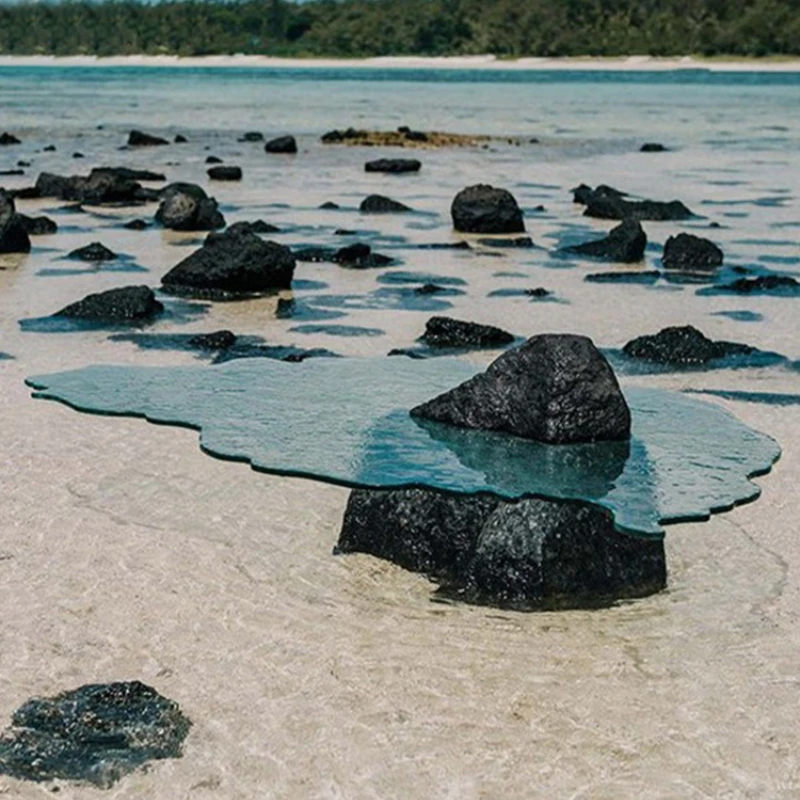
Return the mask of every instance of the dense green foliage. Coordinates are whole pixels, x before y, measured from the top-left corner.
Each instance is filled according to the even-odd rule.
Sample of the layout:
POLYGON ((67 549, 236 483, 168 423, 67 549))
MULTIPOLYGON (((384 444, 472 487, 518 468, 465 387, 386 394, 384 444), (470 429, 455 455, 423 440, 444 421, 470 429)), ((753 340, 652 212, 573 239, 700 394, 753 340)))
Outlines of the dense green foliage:
POLYGON ((538 56, 650 54, 654 55, 715 54, 758 56, 773 54, 800 54, 800 0, 493 0, 316 0, 300 5, 284 0, 239 0, 235 2, 201 2, 182 0, 146 5, 130 0, 112 0, 100 3, 73 0, 60 4, 33 3, 0 7, 0 54, 99 54, 167 53, 185 55, 240 53, 309 56, 433 55, 494 53, 503 56, 538 56))

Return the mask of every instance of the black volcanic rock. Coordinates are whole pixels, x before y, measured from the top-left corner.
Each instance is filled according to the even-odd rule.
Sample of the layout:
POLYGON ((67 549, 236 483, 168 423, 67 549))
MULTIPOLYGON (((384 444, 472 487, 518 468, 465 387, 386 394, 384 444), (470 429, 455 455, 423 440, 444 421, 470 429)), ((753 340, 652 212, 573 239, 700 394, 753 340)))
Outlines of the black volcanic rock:
POLYGON ((168 145, 169 143, 166 139, 148 134, 138 130, 132 130, 129 135, 128 142, 128 146, 138 147, 147 146, 153 146, 168 145))
POLYGON ((394 262, 394 259, 384 255, 372 252, 371 247, 366 244, 357 242, 353 244, 339 249, 333 257, 334 261, 343 266, 359 268, 366 268, 383 267, 388 266, 394 262))
POLYGON ((6 190, 0 189, 0 253, 28 253, 31 249, 31 243, 25 225, 16 212, 14 199, 6 190))
POLYGON ((512 194, 506 190, 481 184, 465 188, 456 195, 451 205, 451 213, 455 230, 468 233, 501 234, 525 232, 522 212, 512 194))
POLYGON ((365 163, 365 172, 377 172, 397 174, 401 173, 418 172, 421 167, 421 162, 416 159, 411 159, 398 158, 394 159, 378 159, 365 163))
POLYGON ((623 352, 629 357, 664 364, 688 365, 697 364, 704 364, 710 361, 734 355, 746 355, 754 352, 756 348, 743 344, 724 341, 711 341, 701 331, 690 325, 664 328, 657 334, 638 337, 628 342, 623 348, 623 352))
POLYGON ((666 563, 662 539, 638 538, 616 531, 610 511, 592 504, 578 501, 532 498, 508 502, 493 495, 459 495, 417 488, 386 490, 356 489, 350 494, 335 554, 363 552, 385 559, 442 583, 446 595, 472 602, 522 610, 575 607, 596 607, 623 598, 647 596, 666 587, 666 563))
POLYGON ((118 255, 99 242, 94 242, 69 253, 68 258, 84 261, 92 262, 96 262, 116 259, 118 255))
POLYGON ((222 164, 224 159, 211 155, 210 155, 205 159, 205 163, 210 165, 217 164, 222 164))
POLYGON ((681 233, 676 236, 668 238, 664 246, 662 258, 663 265, 667 270, 706 271, 712 271, 723 264, 723 252, 719 247, 709 240, 686 233, 681 233))
POLYGON ((695 215, 680 201, 665 202, 648 200, 632 201, 606 194, 600 195, 594 193, 587 201, 584 215, 595 218, 619 220, 632 219, 642 221, 648 220, 659 221, 678 221, 687 219, 695 215))
POLYGON ((513 334, 496 327, 467 321, 463 321, 443 316, 433 316, 426 323, 426 331, 419 339, 432 347, 499 347, 513 342, 514 338, 513 334))
POLYGON ((408 212, 412 210, 403 204, 384 196, 373 194, 364 199, 360 205, 360 211, 366 213, 393 213, 408 212))
POLYGON ((47 235, 55 234, 58 229, 56 222, 46 216, 32 217, 21 214, 17 214, 17 219, 27 233, 32 236, 47 235))
POLYGON ((640 261, 643 257, 647 242, 647 237, 639 222, 633 219, 626 219, 619 225, 612 229, 605 238, 570 246, 563 249, 567 252, 620 262, 627 263, 640 261))
POLYGON ((240 167, 236 166, 216 166, 210 168, 207 172, 209 179, 221 181, 238 181, 242 179, 242 171, 240 167))
POLYGON ((174 139, 174 143, 177 144, 181 144, 188 143, 188 140, 185 136, 181 134, 177 134, 174 139))
POLYGON ((167 228, 180 231, 207 231, 225 227, 225 221, 218 209, 216 199, 208 197, 202 188, 194 184, 182 183, 173 183, 161 190, 162 201, 155 216, 156 221, 167 228))
POLYGON ((5 146, 21 144, 21 141, 15 136, 7 132, 3 132, 0 136, 0 146, 5 146))
POLYGON ((148 286, 129 286, 89 295, 80 301, 69 305, 57 312, 52 316, 107 322, 129 322, 147 320, 162 312, 164 307, 155 297, 153 292, 148 286))
POLYGON ((273 139, 267 142, 264 147, 265 152, 277 154, 295 154, 298 150, 296 141, 293 136, 282 136, 273 139))
POLYGON ((235 334, 229 330, 220 330, 205 334, 199 334, 192 337, 188 340, 189 346, 211 350, 220 350, 229 348, 236 344, 237 338, 235 334))
POLYGON ((663 145, 659 143, 650 142, 648 143, 644 143, 640 148, 640 152, 664 152, 669 149, 663 145))
POLYGON ((159 694, 156 690, 137 681, 106 684, 86 685, 50 698, 33 698, 22 705, 13 715, 11 728, 6 730, 0 738, 0 772, 19 779, 42 782, 56 779, 87 782, 106 790, 125 775, 153 760, 180 757, 182 744, 191 726, 177 704, 159 694))
POLYGON ((731 291, 742 294, 754 294, 785 290, 800 290, 800 282, 790 276, 776 275, 766 275, 753 278, 740 278, 728 284, 717 286, 717 290, 731 291))
POLYGON ((602 184, 593 189, 585 184, 581 184, 572 190, 573 194, 573 202, 579 204, 586 205, 594 198, 598 198, 605 197, 615 199, 622 199, 628 196, 626 193, 607 185, 602 184))
POLYGON ((227 231, 209 234, 201 248, 191 254, 168 272, 162 279, 163 289, 177 293, 199 296, 208 291, 235 294, 257 293, 275 289, 290 289, 296 261, 294 256, 289 248, 271 241, 265 241, 247 228, 233 226, 227 231))
POLYGON ((631 415, 612 369, 604 357, 587 337, 564 334, 542 334, 530 338, 521 346, 502 354, 486 370, 458 386, 412 409, 411 415, 464 427, 500 431, 551 444, 589 442, 627 439, 630 435, 631 415))

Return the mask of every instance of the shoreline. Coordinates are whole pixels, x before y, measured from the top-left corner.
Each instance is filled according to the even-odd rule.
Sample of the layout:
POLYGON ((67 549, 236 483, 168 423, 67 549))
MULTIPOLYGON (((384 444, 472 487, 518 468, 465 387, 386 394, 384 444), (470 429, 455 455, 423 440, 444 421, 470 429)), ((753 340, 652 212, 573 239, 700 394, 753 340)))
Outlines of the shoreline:
POLYGON ((195 57, 182 57, 174 55, 96 56, 0 56, 0 67, 175 67, 186 68, 209 67, 217 68, 310 69, 389 69, 394 70, 417 69, 515 71, 558 71, 663 72, 689 70, 721 72, 800 73, 800 58, 774 57, 770 59, 716 58, 631 56, 627 57, 575 57, 555 58, 533 57, 508 60, 491 55, 442 57, 392 56, 365 58, 289 58, 239 54, 195 57))

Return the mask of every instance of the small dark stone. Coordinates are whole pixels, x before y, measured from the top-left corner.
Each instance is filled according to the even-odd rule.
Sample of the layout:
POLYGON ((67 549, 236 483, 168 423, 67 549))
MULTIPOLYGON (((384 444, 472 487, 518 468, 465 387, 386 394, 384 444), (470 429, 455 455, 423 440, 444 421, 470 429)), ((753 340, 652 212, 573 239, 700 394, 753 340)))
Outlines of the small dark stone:
POLYGON ((25 174, 23 169, 9 169, 7 170, 0 170, 0 176, 21 176, 25 174))
POLYGON ((351 127, 344 131, 334 130, 328 132, 321 137, 321 141, 326 144, 333 143, 338 143, 350 139, 355 139, 365 137, 368 135, 367 131, 358 130, 351 127))
POLYGON ((414 289, 414 294, 425 296, 439 293, 446 291, 445 287, 432 283, 426 283, 414 289))
POLYGON ((11 728, 6 730, 0 739, 0 772, 21 779, 41 782, 57 779, 89 782, 101 788, 109 788, 122 777, 152 760, 180 757, 182 744, 192 725, 177 704, 139 681, 86 685, 50 698, 34 698, 22 705, 13 715, 11 728))
POLYGON ((21 140, 15 136, 7 132, 3 132, 0 136, 0 146, 5 146, 21 144, 21 140))
POLYGON ((469 187, 460 191, 455 197, 451 206, 451 212, 454 228, 458 231, 470 233, 499 234, 524 232, 523 215, 513 195, 506 190, 482 184, 469 187))
POLYGON ((410 141, 423 142, 427 142, 429 138, 427 134, 420 131, 408 130, 403 131, 406 140, 410 141))
POLYGON ((295 138, 292 136, 282 136, 271 140, 266 143, 264 148, 267 153, 289 154, 293 154, 297 153, 297 144, 295 138))
POLYGON ((634 271, 594 273, 585 276, 584 280, 588 282, 601 283, 642 283, 649 284, 654 283, 661 277, 661 273, 656 270, 645 270, 643 271, 634 271))
POLYGON ((662 143, 644 143, 640 148, 640 152, 663 152, 668 150, 662 143))
POLYGON ((327 201, 322 203, 319 208, 323 210, 335 210, 340 209, 340 206, 336 203, 332 201, 327 201))
POLYGON ((500 431, 551 444, 591 442, 629 439, 631 415, 612 369, 605 358, 587 337, 564 334, 542 334, 529 339, 521 346, 502 354, 486 370, 460 385, 411 410, 411 415, 468 428, 500 431))
POLYGON ((168 145, 169 143, 166 139, 148 134, 138 130, 132 130, 129 135, 128 142, 128 146, 134 146, 138 147, 143 146, 151 146, 168 145))
POLYGON ((426 331, 419 339, 432 347, 496 347, 505 345, 514 341, 514 335, 496 327, 458 320, 442 316, 433 316, 426 323, 426 331))
POLYGON ((583 215, 596 218, 621 220, 630 219, 642 221, 648 220, 661 221, 680 221, 694 216, 693 212, 678 200, 667 202, 647 200, 635 201, 626 200, 623 195, 615 190, 605 191, 611 187, 599 187, 587 196, 583 193, 580 201, 576 190, 576 202, 581 202, 585 200, 586 208, 583 215))
POLYGON ((132 230, 140 231, 149 228, 149 223, 142 219, 134 219, 124 224, 123 227, 127 229, 132 230))
POLYGON ((236 343, 237 339, 236 335, 229 330, 221 330, 210 333, 195 335, 188 340, 188 344, 193 347, 211 350, 218 350, 230 348, 236 343))
POLYGON ((585 184, 581 184, 572 190, 573 194, 573 202, 584 205, 586 205, 594 198, 599 198, 622 199, 628 196, 627 194, 610 186, 604 185, 600 185, 594 189, 585 184))
POLYGON ((636 262, 642 260, 647 242, 647 237, 640 223, 633 219, 625 219, 621 224, 612 229, 606 237, 602 239, 583 243, 563 248, 567 252, 607 259, 614 261, 626 263, 636 262))
POLYGON ((364 199, 360 205, 360 211, 364 213, 393 213, 408 212, 412 210, 403 204, 384 196, 373 194, 364 199))
POLYGON ((534 247, 534 241, 529 237, 518 237, 514 238, 484 238, 478 239, 478 243, 485 246, 500 248, 530 248, 534 247))
POLYGON ((723 264, 723 251, 709 240, 686 233, 681 233, 676 236, 668 238, 663 248, 662 263, 665 268, 671 270, 690 270, 712 271, 723 264))
POLYGON ((92 262, 112 260, 117 258, 117 254, 112 251, 99 242, 93 242, 93 243, 73 251, 68 254, 68 258, 92 262))
POLYGON ((352 230, 342 229, 338 229, 334 231, 334 235, 341 236, 347 236, 356 235, 356 231, 352 230))
POLYGON ((30 167, 31 166, 31 162, 23 160, 21 160, 17 162, 17 167, 24 168, 30 167))
POLYGON ((164 307, 155 297, 153 292, 148 286, 129 286, 89 295, 80 301, 69 305, 57 312, 54 316, 109 322, 125 322, 149 319, 163 311, 164 307))
POLYGON ((616 530, 609 510, 581 501, 533 498, 507 502, 493 495, 456 495, 429 489, 352 490, 334 553, 366 552, 443 583, 445 595, 472 602, 522 610, 599 606, 624 598, 647 596, 666 587, 666 563, 662 539, 629 536, 616 530))
POLYGON ((708 227, 713 229, 717 229, 721 228, 721 226, 719 222, 713 221, 711 222, 710 222, 708 227))
POLYGON ((208 197, 202 188, 194 184, 174 183, 164 188, 160 193, 162 200, 155 217, 156 221, 167 228, 182 231, 214 230, 225 226, 225 219, 218 210, 216 199, 208 197))
POLYGON ((553 293, 543 287, 536 287, 534 288, 526 289, 525 292, 528 295, 535 298, 543 298, 551 295, 553 293))
POLYGON ((56 152, 57 148, 53 145, 48 145, 43 148, 43 152, 56 152))
POLYGON ((210 179, 222 181, 238 181, 242 179, 242 171, 240 167, 236 166, 216 166, 211 168, 207 171, 210 179))
POLYGON ((223 159, 209 154, 205 161, 206 164, 223 164, 223 159))
POLYGON ((73 159, 81 159, 85 157, 82 153, 78 152, 76 152, 72 154, 73 159))
POLYGON ((393 259, 381 254, 373 253, 370 246, 362 243, 355 243, 337 250, 333 258, 335 262, 343 266, 361 268, 385 267, 393 263, 393 259))
POLYGON ((692 325, 663 328, 658 334, 639 337, 628 342, 623 348, 623 352, 630 357, 663 364, 704 364, 712 360, 734 355, 744 355, 754 352, 754 348, 744 344, 722 341, 712 341, 692 325))
POLYGON ((201 248, 190 255, 169 271, 162 279, 163 289, 196 296, 208 290, 235 294, 246 294, 290 288, 295 266, 295 258, 289 248, 274 242, 264 240, 244 226, 233 226, 224 232, 209 234, 201 248))
POLYGON ((264 140, 263 134, 259 132, 247 132, 238 140, 241 142, 260 142, 264 140))
POLYGON ((379 159, 365 163, 365 172, 378 172, 395 174, 413 172, 418 172, 421 167, 421 162, 416 159, 379 159))
POLYGON ((47 216, 31 217, 21 214, 17 214, 17 218, 27 233, 33 236, 56 234, 58 228, 57 224, 47 216))
POLYGON ((729 284, 723 285, 719 287, 720 289, 732 291, 744 294, 751 294, 786 289, 800 289, 800 282, 793 278, 788 276, 772 275, 766 275, 753 278, 741 278, 736 280, 729 284))
POLYGON ((188 143, 188 139, 183 135, 179 134, 175 136, 174 142, 175 144, 179 144, 188 143))

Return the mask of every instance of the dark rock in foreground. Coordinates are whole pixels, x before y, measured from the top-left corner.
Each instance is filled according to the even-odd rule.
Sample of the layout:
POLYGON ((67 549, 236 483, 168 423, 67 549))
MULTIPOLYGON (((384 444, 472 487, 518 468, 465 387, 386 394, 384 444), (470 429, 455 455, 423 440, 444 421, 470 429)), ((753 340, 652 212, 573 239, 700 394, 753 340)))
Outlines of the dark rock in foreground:
POLYGON ((195 184, 181 183, 173 183, 161 191, 162 201, 155 216, 156 221, 167 228, 180 231, 209 231, 224 227, 226 222, 218 209, 216 199, 208 197, 203 189, 195 184))
POLYGON ((693 271, 691 270, 712 271, 723 264, 723 252, 719 247, 709 240, 686 233, 681 233, 676 236, 668 238, 664 246, 662 258, 663 266, 667 269, 693 271))
POLYGON ((360 211, 366 213, 389 213, 408 212, 412 210, 403 204, 384 196, 373 194, 364 199, 360 205, 360 211))
POLYGON ((165 290, 191 296, 209 296, 207 292, 238 294, 258 293, 275 289, 290 289, 296 259, 289 248, 271 241, 265 241, 246 227, 231 226, 226 232, 209 234, 201 248, 190 255, 169 271, 161 280, 165 290))
POLYGON ((220 350, 229 348, 236 344, 237 338, 235 334, 229 330, 221 330, 210 333, 195 335, 188 340, 189 346, 205 349, 214 350, 220 350))
POLYGON ((96 262, 116 259, 118 255, 99 242, 94 242, 69 253, 68 258, 84 261, 92 262, 96 262))
POLYGON ((18 220, 27 233, 32 236, 47 235, 55 234, 58 229, 57 224, 51 219, 45 216, 35 217, 31 217, 21 214, 17 214, 18 220))
POLYGON ((690 325, 665 328, 655 335, 646 335, 632 340, 623 347, 623 352, 630 357, 663 364, 676 364, 680 365, 703 364, 713 360, 735 355, 746 355, 754 352, 755 348, 744 344, 724 341, 711 341, 702 332, 690 325))
POLYGON ((122 777, 151 760, 180 757, 182 744, 192 724, 176 704, 139 681, 86 685, 50 698, 35 698, 22 705, 13 715, 11 728, 6 730, 0 739, 0 772, 21 779, 35 781, 65 780, 86 781, 102 788, 109 788, 122 777))
POLYGON ((128 145, 137 147, 144 146, 155 146, 168 145, 169 143, 166 139, 148 134, 138 130, 132 130, 129 135, 128 141, 128 145))
POLYGON ((28 253, 31 249, 31 242, 25 226, 16 212, 14 200, 12 196, 4 190, 0 188, 0 253, 28 253))
POLYGON ((289 154, 296 154, 298 151, 296 140, 293 136, 281 136, 268 141, 265 145, 264 149, 266 153, 289 154))
POLYGON ((492 495, 457 495, 426 489, 401 489, 393 490, 352 490, 335 553, 366 552, 427 576, 443 584, 444 594, 471 602, 523 610, 607 606, 620 598, 643 597, 657 592, 666 586, 666 564, 662 539, 632 537, 615 530, 610 512, 593 504, 576 501, 529 498, 509 502, 492 495))
POLYGON ((587 337, 564 334, 542 334, 529 339, 521 346, 502 354, 481 374, 411 410, 411 415, 468 428, 500 431, 551 444, 590 442, 627 439, 630 435, 631 415, 612 369, 604 357, 587 337))
MULTIPOLYGON (((497 327, 458 320, 443 316, 433 316, 426 323, 426 331, 419 339, 432 347, 499 347, 513 342, 514 335, 497 327)), ((434 291, 439 289, 435 286, 434 291)))
POLYGON ((481 184, 462 189, 455 197, 451 205, 451 213, 455 230, 469 233, 500 234, 524 232, 525 228, 522 213, 513 195, 507 190, 481 184))
POLYGON ((105 322, 125 322, 147 320, 162 312, 165 307, 156 299, 152 290, 146 286, 129 286, 89 295, 82 300, 67 306, 58 312, 54 316, 105 322))
POLYGON ((240 167, 236 166, 216 166, 210 168, 207 172, 209 179, 223 181, 238 181, 242 179, 242 171, 240 167))
POLYGON ((365 172, 377 172, 397 174, 401 173, 418 172, 421 167, 421 162, 416 159, 379 159, 365 163, 365 172))
POLYGON ((606 237, 602 239, 583 243, 563 248, 567 252, 625 263, 638 262, 643 258, 647 242, 647 237, 639 222, 632 219, 626 219, 619 225, 612 229, 606 237))
POLYGON ((15 136, 7 132, 3 132, 0 136, 0 146, 5 146, 21 144, 21 140, 20 140, 15 136))

